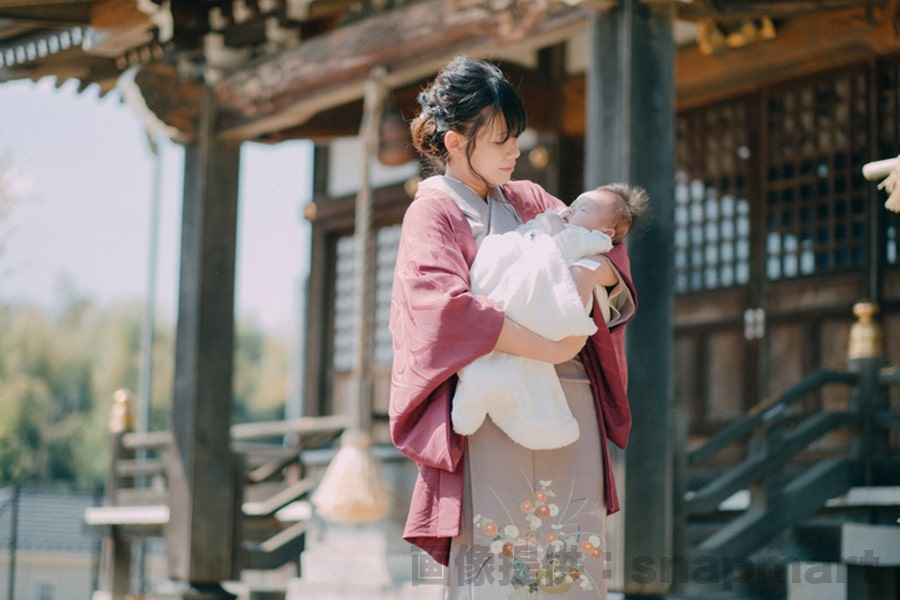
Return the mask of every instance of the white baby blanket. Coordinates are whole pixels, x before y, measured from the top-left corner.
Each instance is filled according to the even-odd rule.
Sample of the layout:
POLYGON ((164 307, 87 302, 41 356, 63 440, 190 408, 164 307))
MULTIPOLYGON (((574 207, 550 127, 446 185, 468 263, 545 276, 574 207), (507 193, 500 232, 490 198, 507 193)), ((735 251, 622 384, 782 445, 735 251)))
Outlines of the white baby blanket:
MULTIPOLYGON (((540 216, 510 233, 485 235, 470 271, 471 290, 499 303, 511 319, 544 337, 555 340, 574 335, 592 335, 597 329, 582 303, 569 270, 569 263, 582 256, 608 251, 611 247, 611 239, 604 233, 571 226, 554 237, 545 233, 546 221, 540 216)), ((569 409, 553 364, 495 351, 474 361, 460 371, 451 414, 454 431, 464 435, 475 433, 487 415, 515 442, 532 449, 547 449, 563 447, 575 441, 579 434, 578 426, 569 409)))

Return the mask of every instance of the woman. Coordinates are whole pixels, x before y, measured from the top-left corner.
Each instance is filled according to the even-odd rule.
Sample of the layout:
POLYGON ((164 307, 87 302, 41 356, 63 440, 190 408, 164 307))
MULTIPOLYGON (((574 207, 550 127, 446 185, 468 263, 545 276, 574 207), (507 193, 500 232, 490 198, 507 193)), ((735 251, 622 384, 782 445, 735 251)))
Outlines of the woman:
POLYGON ((422 182, 404 218, 393 289, 391 326, 394 342, 390 408, 393 443, 420 466, 403 537, 449 568, 449 599, 540 597, 544 592, 586 598, 606 597, 603 560, 606 513, 618 510, 606 442, 607 438, 624 448, 629 427, 622 325, 634 315, 635 298, 623 243, 595 260, 594 282, 606 286, 624 285, 627 290, 619 321, 608 326, 595 305, 592 316, 599 329, 587 342, 583 336, 550 341, 507 319, 500 308, 470 291, 469 270, 481 239, 488 233, 503 233, 562 203, 531 181, 510 182, 519 153, 517 138, 527 126, 523 104, 498 68, 485 62, 462 56, 449 63, 419 96, 421 111, 410 126, 415 147, 444 173, 422 182), (449 414, 458 371, 472 361, 495 350, 555 364, 570 408, 582 431, 574 443, 555 450, 530 450, 510 440, 488 419, 472 436, 454 434, 449 414))

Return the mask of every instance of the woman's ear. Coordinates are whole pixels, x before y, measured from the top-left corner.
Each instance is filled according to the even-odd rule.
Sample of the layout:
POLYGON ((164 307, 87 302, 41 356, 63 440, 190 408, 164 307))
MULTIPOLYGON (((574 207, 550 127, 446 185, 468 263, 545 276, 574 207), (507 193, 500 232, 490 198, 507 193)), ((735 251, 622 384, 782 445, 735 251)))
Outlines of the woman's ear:
POLYGON ((445 133, 444 140, 444 144, 449 154, 457 152, 460 148, 464 147, 466 139, 460 133, 453 130, 450 130, 445 133))

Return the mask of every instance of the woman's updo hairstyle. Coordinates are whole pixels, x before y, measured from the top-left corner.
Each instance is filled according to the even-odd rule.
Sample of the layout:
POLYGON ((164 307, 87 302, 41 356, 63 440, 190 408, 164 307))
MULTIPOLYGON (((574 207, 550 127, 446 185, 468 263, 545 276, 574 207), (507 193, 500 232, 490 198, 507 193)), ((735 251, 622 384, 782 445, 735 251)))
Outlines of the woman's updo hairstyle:
MULTIPOLYGON (((430 163, 434 169, 439 170, 446 164, 447 152, 443 136, 452 129, 473 141, 481 129, 499 115, 505 118, 508 137, 517 137, 526 129, 527 121, 524 106, 518 95, 499 68, 489 63, 466 56, 458 56, 440 71, 430 86, 420 92, 417 98, 421 109, 410 125, 411 136, 414 146, 430 163)), ((474 144, 468 144, 466 148, 467 157, 474 149, 474 144)))

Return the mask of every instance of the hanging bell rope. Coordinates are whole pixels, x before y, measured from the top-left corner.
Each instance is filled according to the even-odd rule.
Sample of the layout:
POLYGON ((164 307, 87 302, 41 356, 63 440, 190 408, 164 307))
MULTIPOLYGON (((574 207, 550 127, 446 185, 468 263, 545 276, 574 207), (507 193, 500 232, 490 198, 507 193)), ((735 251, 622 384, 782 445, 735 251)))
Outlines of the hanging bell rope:
POLYGON ((386 71, 383 67, 377 67, 370 72, 366 84, 360 134, 363 145, 361 168, 361 181, 355 207, 354 255, 355 263, 355 332, 354 357, 349 398, 347 403, 348 427, 342 436, 340 449, 331 463, 312 497, 317 513, 327 520, 342 523, 362 523, 373 522, 386 515, 389 505, 389 492, 378 460, 371 452, 371 421, 373 390, 370 368, 374 327, 374 311, 367 310, 367 300, 375 297, 375 270, 368 268, 367 259, 375 255, 376 246, 372 223, 372 196, 370 182, 370 163, 378 153, 381 118, 388 95, 388 89, 385 83, 386 71))
POLYGON ((899 157, 866 163, 863 167, 863 174, 866 179, 873 181, 882 179, 877 188, 882 189, 888 194, 888 198, 885 203, 886 208, 894 212, 900 212, 900 155, 899 157))

